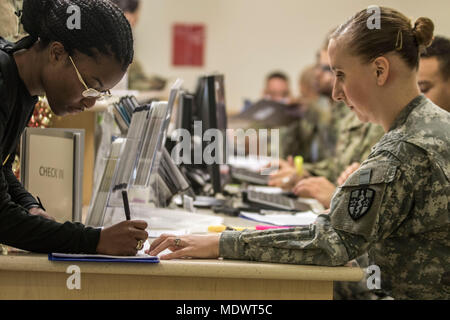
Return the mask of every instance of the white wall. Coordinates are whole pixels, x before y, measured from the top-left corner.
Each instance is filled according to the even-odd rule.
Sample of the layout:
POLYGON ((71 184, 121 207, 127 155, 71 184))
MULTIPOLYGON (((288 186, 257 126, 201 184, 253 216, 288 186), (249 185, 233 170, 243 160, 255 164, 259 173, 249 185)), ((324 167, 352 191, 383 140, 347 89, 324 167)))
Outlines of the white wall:
POLYGON ((242 106, 244 98, 258 99, 261 93, 264 77, 273 70, 284 70, 291 78, 291 86, 294 94, 298 94, 297 82, 300 71, 307 65, 314 62, 317 49, 321 46, 326 34, 356 12, 373 4, 393 7, 414 20, 421 16, 429 17, 435 22, 437 34, 450 35, 450 0, 386 0, 382 1, 370 0, 182 0, 142 0, 141 18, 135 31, 136 45, 136 55, 143 65, 146 72, 150 74, 158 74, 172 80, 178 77, 184 78, 187 89, 192 90, 199 75, 216 71, 226 74, 226 95, 229 110, 237 110, 242 106), (175 67, 171 66, 172 52, 172 37, 171 32, 173 23, 202 23, 206 25, 206 39, 205 64, 203 68, 183 67, 175 67))

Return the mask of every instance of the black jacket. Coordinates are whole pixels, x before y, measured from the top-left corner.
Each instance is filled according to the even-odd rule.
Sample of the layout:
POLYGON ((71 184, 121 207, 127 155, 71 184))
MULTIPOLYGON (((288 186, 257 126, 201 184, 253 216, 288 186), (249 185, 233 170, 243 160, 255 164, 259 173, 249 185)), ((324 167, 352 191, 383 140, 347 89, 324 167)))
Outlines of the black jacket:
POLYGON ((28 209, 37 203, 33 196, 27 192, 16 178, 12 171, 12 165, 17 144, 21 135, 29 121, 38 97, 32 97, 21 79, 13 55, 13 45, 0 37, 0 182, 0 243, 26 250, 44 253, 56 252, 79 253, 95 253, 100 235, 100 229, 85 227, 81 224, 68 222, 62 224, 37 216, 29 214, 28 209))

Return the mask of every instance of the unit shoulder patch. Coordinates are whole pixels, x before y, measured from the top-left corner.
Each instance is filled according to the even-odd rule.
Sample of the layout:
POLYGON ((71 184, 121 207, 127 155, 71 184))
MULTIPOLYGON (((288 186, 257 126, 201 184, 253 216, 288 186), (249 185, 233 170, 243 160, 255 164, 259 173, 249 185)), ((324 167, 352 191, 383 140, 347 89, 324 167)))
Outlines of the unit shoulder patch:
POLYGON ((369 211, 371 207, 376 194, 375 190, 365 187, 363 188, 356 189, 351 192, 348 207, 348 212, 351 218, 355 221, 359 220, 362 217, 369 211))

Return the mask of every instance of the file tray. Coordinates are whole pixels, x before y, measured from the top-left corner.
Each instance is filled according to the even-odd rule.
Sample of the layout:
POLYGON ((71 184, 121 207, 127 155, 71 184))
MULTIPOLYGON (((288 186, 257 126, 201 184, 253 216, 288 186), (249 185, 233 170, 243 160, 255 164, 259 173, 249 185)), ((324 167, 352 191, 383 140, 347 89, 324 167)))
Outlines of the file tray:
POLYGON ((108 215, 118 207, 123 213, 123 204, 122 191, 127 190, 131 208, 135 203, 149 205, 156 207, 167 207, 167 201, 173 192, 181 191, 187 188, 186 184, 176 172, 179 168, 170 164, 170 157, 164 147, 167 131, 170 121, 174 102, 180 89, 182 81, 178 79, 173 86, 168 102, 154 102, 150 105, 134 108, 126 139, 122 139, 114 144, 104 172, 102 182, 96 195, 93 199, 87 221, 87 225, 96 227, 104 226, 108 215))

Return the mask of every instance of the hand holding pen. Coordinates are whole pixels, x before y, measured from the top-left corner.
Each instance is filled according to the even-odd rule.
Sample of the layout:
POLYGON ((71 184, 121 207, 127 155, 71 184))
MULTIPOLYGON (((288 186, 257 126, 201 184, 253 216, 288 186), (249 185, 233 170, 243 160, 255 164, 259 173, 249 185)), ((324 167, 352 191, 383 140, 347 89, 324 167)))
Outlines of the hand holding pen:
POLYGON ((131 221, 128 197, 126 191, 122 191, 122 195, 124 203, 124 208, 126 220, 110 227, 104 228, 101 232, 99 241, 97 247, 97 253, 116 255, 136 255, 138 250, 142 249, 144 243, 148 238, 148 233, 144 230, 148 227, 146 221, 136 220, 131 221))
POLYGON ((42 217, 50 220, 55 221, 55 218, 49 215, 45 210, 39 197, 37 197, 37 198, 39 205, 37 208, 36 206, 29 209, 28 212, 33 215, 41 216, 42 217))
MULTIPOLYGON (((127 221, 130 221, 131 219, 130 209, 129 206, 128 195, 126 190, 122 190, 122 195, 124 207, 125 216, 127 221)), ((136 246, 137 251, 138 250, 141 250, 143 247, 145 240, 139 240, 136 246)))

